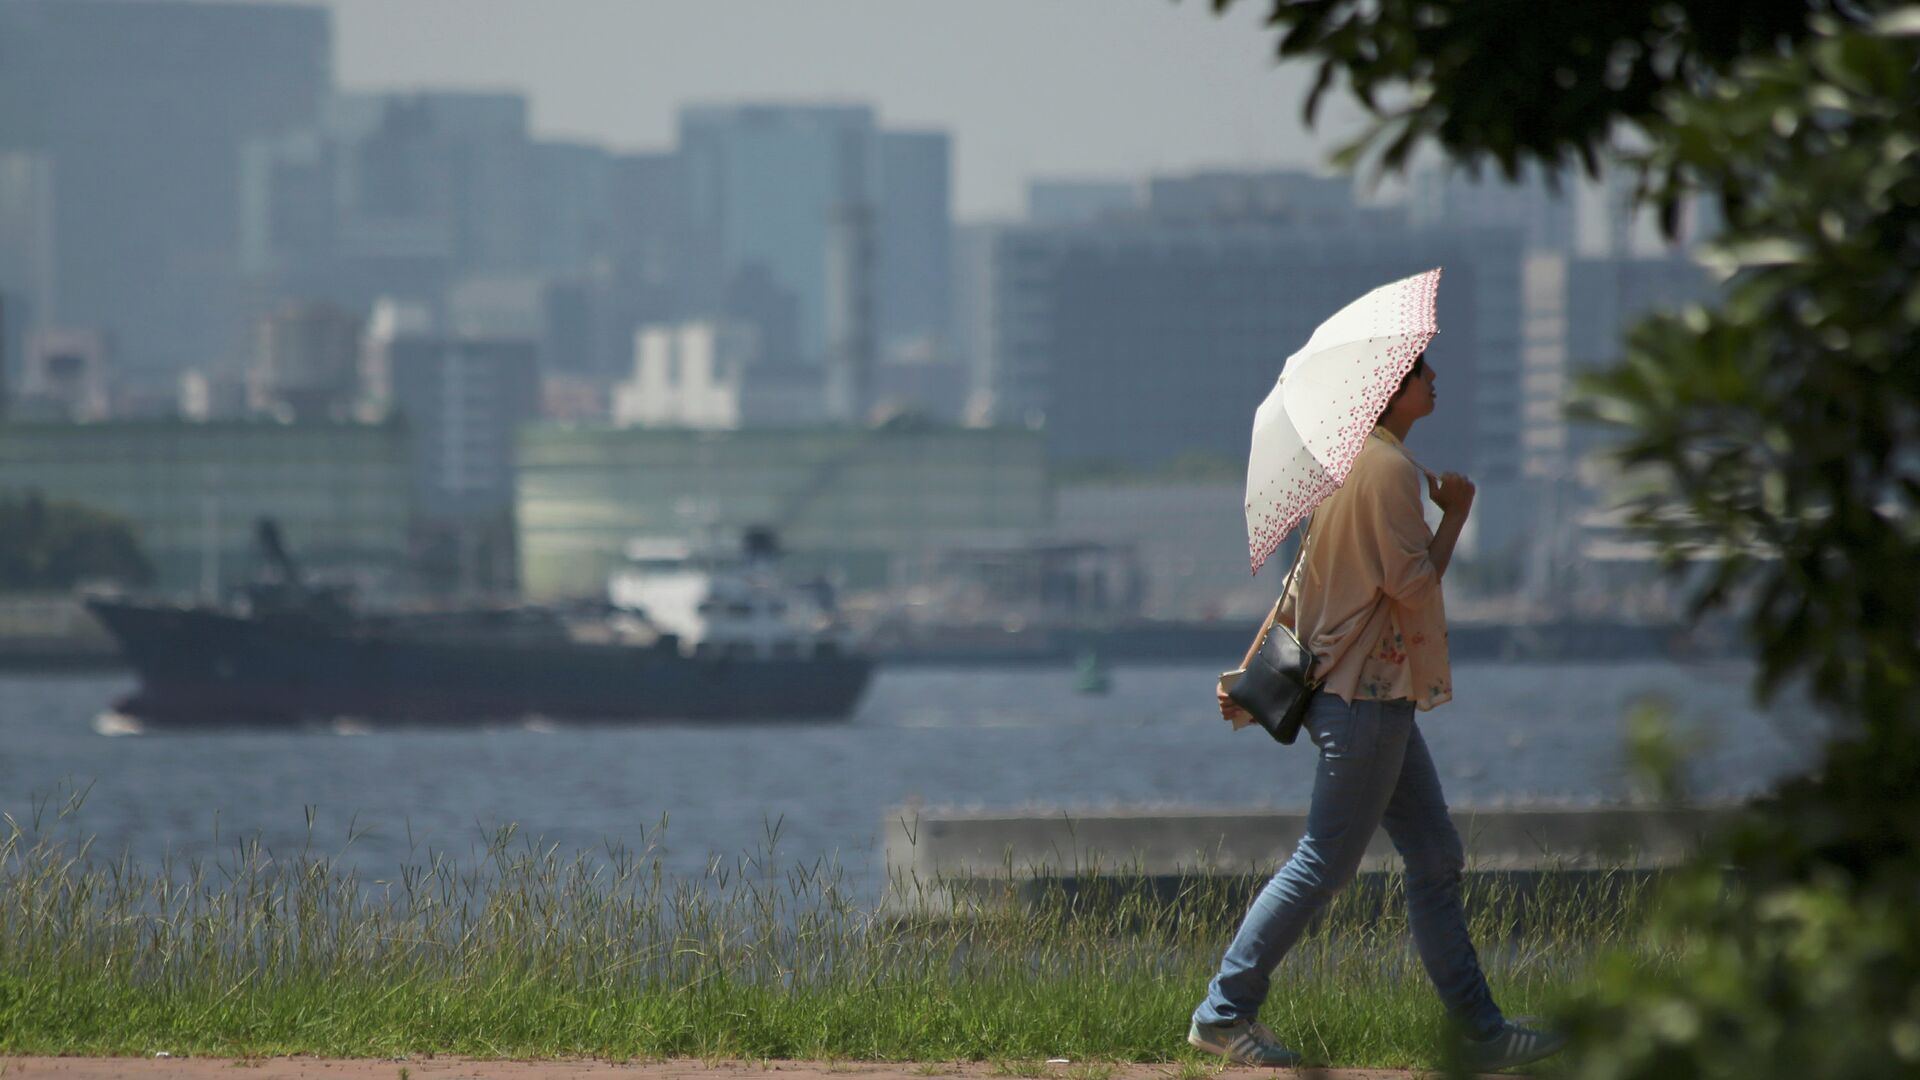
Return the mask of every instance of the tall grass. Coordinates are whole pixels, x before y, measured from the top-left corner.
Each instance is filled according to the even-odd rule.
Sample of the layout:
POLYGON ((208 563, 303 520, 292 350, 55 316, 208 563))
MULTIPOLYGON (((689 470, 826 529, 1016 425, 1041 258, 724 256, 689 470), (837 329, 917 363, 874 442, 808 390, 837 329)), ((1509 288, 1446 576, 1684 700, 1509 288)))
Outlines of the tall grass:
MULTIPOLYGON (((6 818, 0 837, 0 1052, 394 1055, 440 1052, 478 1055, 1026 1061, 1046 1057, 1143 1062, 1183 1058, 1186 1021, 1241 915, 1255 878, 1197 877, 1164 883, 1128 869, 1107 873, 1005 872, 992 881, 925 881, 894 875, 878 903, 866 901, 831 862, 780 864, 766 854, 711 860, 698 879, 669 877, 651 847, 566 853, 500 828, 466 866, 435 850, 389 877, 366 877, 336 854, 271 852, 245 839, 218 861, 169 861, 153 868, 95 856, 86 842, 52 837, 6 818)), ((1385 877, 1344 893, 1280 969, 1264 1019, 1312 1061, 1365 1066, 1432 1065, 1440 1012, 1409 944, 1398 882, 1385 877)), ((1550 1008, 1601 950, 1630 945, 1652 883, 1622 872, 1574 887, 1549 876, 1531 889, 1472 875, 1468 908, 1497 994, 1509 1013, 1550 1008)))

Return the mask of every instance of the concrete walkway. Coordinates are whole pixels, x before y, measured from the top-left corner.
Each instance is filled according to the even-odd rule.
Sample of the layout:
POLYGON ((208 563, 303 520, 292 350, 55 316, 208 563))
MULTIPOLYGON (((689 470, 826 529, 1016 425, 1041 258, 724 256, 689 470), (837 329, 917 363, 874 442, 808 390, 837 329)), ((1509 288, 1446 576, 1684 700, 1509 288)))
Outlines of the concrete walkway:
POLYGON ((960 1080, 1006 1080, 1017 1077, 1060 1080, 1200 1080, 1204 1077, 1298 1076, 1329 1080, 1402 1080, 1422 1074, 1401 1070, 1265 1070, 1243 1067, 1197 1071, 1180 1065, 1028 1064, 997 1066, 984 1063, 887 1064, 779 1061, 703 1061, 691 1059, 621 1063, 591 1059, 524 1061, 490 1060, 447 1057, 400 1059, 336 1059, 296 1057, 254 1059, 181 1058, 0 1057, 0 1078, 7 1080, 103 1080, 126 1077, 136 1080, 503 1080, 580 1080, 588 1077, 624 1080, 923 1080, 944 1077, 960 1080))

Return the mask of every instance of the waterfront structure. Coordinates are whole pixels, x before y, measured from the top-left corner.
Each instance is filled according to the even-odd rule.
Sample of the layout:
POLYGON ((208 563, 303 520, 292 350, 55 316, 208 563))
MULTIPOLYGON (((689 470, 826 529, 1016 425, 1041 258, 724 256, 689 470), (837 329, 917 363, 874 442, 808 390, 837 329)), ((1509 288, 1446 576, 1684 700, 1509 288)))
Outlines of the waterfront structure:
POLYGON ((1058 537, 1127 546, 1136 556, 1145 581, 1139 613, 1146 618, 1173 620, 1225 620, 1252 629, 1270 608, 1290 563, 1291 545, 1271 560, 1272 568, 1255 577, 1247 573, 1244 484, 1234 480, 1163 480, 1148 481, 1060 483, 1055 492, 1055 527, 1058 537))
POLYGON ((254 357, 245 375, 247 409, 254 412, 272 414, 282 419, 349 419, 360 394, 360 357, 364 324, 361 318, 333 306, 321 304, 287 304, 262 317, 258 325, 254 357))
POLYGON ((0 473, 6 487, 114 512, 128 518, 157 575, 154 587, 165 592, 216 595, 254 575, 254 523, 262 516, 276 517, 291 544, 307 564, 328 572, 373 575, 396 573, 405 562, 412 505, 408 472, 410 441, 402 426, 381 424, 152 420, 82 424, 23 421, 0 423, 0 473))
POLYGON ((248 415, 246 379, 244 374, 190 368, 181 374, 177 382, 176 415, 180 418, 195 421, 242 418, 248 415))
POLYGON ((18 401, 13 404, 13 415, 84 422, 104 420, 110 415, 109 372, 112 344, 107 334, 95 329, 43 326, 29 334, 22 368, 18 401))
POLYGON ((181 3, 168 0, 11 0, 0 5, 0 242, 0 287, 18 294, 21 316, 34 325, 95 325, 115 335, 125 375, 168 384, 181 369, 213 360, 237 365, 246 353, 248 314, 237 289, 236 229, 241 200, 235 163, 243 143, 311 123, 331 80, 330 15, 321 7, 283 4, 181 3), (21 236, 32 242, 16 249, 10 241, 21 236))
POLYGON ((521 433, 516 501, 522 588, 537 599, 601 595, 629 540, 639 536, 696 535, 705 528, 738 529, 762 524, 775 530, 797 574, 829 572, 850 588, 893 584, 897 568, 949 547, 1024 544, 1051 523, 1052 494, 1044 448, 1038 433, 1017 429, 967 429, 901 423, 871 428, 801 428, 712 431, 543 425, 530 426, 521 433))

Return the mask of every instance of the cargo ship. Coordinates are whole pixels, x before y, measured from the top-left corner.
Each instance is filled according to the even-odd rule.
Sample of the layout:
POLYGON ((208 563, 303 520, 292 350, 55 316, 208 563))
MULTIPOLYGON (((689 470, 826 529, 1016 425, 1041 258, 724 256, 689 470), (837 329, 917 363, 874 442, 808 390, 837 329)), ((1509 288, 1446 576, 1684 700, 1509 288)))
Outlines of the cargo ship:
POLYGON ((138 725, 281 725, 345 719, 371 725, 456 725, 532 719, 602 722, 833 720, 851 716, 869 681, 873 661, 854 647, 826 597, 790 587, 777 575, 778 542, 765 530, 749 530, 732 551, 651 545, 614 577, 608 599, 571 605, 380 613, 357 611, 348 588, 305 582, 270 521, 259 524, 258 541, 272 573, 223 604, 179 604, 94 595, 85 600, 141 680, 137 690, 115 704, 116 713, 138 725), (657 615, 640 604, 651 596, 673 611, 657 615))

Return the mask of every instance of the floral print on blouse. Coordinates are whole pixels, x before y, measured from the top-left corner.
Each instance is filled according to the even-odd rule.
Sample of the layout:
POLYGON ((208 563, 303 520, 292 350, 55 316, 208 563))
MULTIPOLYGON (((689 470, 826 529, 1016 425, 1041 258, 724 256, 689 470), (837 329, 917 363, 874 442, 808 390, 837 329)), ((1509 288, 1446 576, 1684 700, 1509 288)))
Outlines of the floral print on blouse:
POLYGON ((1281 606, 1280 618, 1315 652, 1326 689, 1346 700, 1410 700, 1426 711, 1452 699, 1444 603, 1438 574, 1427 552, 1433 536, 1423 516, 1424 475, 1391 432, 1377 426, 1355 461, 1345 483, 1322 503, 1311 518, 1306 558, 1281 606))

